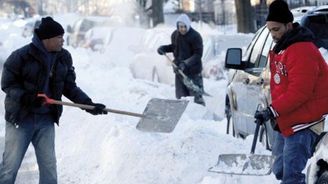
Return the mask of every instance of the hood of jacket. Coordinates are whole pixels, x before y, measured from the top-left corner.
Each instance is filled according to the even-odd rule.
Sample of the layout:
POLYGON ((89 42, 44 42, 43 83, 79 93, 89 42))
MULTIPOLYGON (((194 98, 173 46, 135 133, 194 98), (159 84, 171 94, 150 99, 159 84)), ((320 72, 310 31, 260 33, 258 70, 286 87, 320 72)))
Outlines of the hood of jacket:
POLYGON ((299 23, 294 23, 293 25, 293 29, 282 36, 282 37, 277 43, 273 49, 274 53, 278 53, 282 50, 284 50, 291 45, 298 42, 306 42, 311 41, 309 42, 314 42, 314 34, 307 28, 300 26, 299 23))
POLYGON ((178 27, 178 23, 181 22, 186 25, 187 29, 187 33, 190 29, 191 25, 191 21, 187 15, 186 14, 182 14, 177 18, 176 22, 176 26, 178 27))
POLYGON ((44 56, 47 56, 48 54, 48 52, 42 42, 36 34, 34 34, 32 38, 32 44, 40 50, 44 56))

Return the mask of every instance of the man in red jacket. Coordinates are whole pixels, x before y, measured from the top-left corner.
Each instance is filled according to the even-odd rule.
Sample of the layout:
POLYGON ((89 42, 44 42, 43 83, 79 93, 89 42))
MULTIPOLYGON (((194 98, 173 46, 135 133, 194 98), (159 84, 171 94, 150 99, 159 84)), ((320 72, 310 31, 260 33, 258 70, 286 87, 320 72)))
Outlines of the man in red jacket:
POLYGON ((305 184, 305 176, 302 172, 306 165, 308 158, 312 157, 314 144, 323 128, 323 115, 327 113, 328 105, 328 67, 317 47, 313 44, 314 36, 312 32, 296 23, 293 23, 293 16, 288 7, 287 3, 282 0, 276 0, 271 3, 269 9, 269 13, 266 20, 267 27, 273 39, 276 44, 270 54, 270 61, 271 79, 270 83, 272 103, 266 110, 255 112, 255 118, 263 122, 272 119, 275 123, 274 129, 277 130, 273 144, 272 153, 275 157, 275 161, 272 170, 278 180, 282 180, 282 184, 305 184))

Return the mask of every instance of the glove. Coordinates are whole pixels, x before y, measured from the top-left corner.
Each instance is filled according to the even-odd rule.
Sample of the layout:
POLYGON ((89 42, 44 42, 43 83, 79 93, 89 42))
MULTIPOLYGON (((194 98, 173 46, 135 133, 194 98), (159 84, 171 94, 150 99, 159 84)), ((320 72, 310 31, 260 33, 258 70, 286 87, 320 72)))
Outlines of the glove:
POLYGON ((28 93, 23 94, 21 98, 21 102, 24 106, 38 108, 36 107, 41 107, 45 102, 45 101, 44 97, 39 97, 38 98, 37 93, 32 93, 26 92, 28 93))
POLYGON ((186 68, 186 64, 184 62, 180 62, 178 66, 179 69, 183 72, 184 72, 186 68))
POLYGON ((164 55, 166 53, 164 49, 164 46, 160 46, 157 50, 158 54, 160 55, 164 55))
POLYGON ((172 67, 173 69, 173 71, 175 74, 179 74, 178 69, 178 67, 172 67))
POLYGON ((107 114, 108 112, 104 110, 106 107, 104 104, 98 103, 91 103, 93 102, 87 104, 90 105, 94 106, 94 109, 86 109, 87 112, 93 115, 107 114))
POLYGON ((260 111, 257 110, 255 113, 254 118, 258 120, 261 123, 263 123, 271 119, 274 119, 274 115, 270 109, 271 108, 267 108, 267 109, 260 111))

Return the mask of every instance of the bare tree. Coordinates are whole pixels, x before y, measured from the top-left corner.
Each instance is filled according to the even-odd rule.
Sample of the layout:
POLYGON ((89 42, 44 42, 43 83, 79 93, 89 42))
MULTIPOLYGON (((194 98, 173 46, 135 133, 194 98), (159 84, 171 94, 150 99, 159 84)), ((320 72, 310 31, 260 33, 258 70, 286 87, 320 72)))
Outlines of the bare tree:
POLYGON ((235 0, 236 11, 237 17, 237 31, 239 32, 246 33, 255 32, 255 19, 254 8, 251 6, 250 1, 251 0, 235 0))
POLYGON ((163 0, 152 0, 152 7, 151 14, 152 22, 154 27, 159 24, 164 22, 163 7, 163 0))
POLYGON ((164 22, 163 5, 164 0, 137 0, 137 1, 142 8, 145 13, 150 21, 150 27, 152 27, 156 26, 156 25, 164 22))

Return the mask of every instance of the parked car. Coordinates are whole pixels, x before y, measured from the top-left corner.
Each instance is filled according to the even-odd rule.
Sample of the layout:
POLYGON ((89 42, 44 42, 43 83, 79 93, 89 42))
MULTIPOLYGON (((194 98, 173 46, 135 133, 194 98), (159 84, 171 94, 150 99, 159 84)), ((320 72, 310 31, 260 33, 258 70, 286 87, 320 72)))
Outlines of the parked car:
POLYGON ((78 20, 72 25, 67 25, 67 26, 66 30, 68 35, 67 40, 66 40, 68 44, 74 47, 80 47, 85 45, 86 43, 86 33, 91 29, 97 26, 105 26, 109 24, 108 20, 110 19, 107 17, 85 17, 78 20))
MULTIPOLYGON (((228 79, 228 83, 226 93, 226 103, 225 112, 227 120, 227 133, 231 132, 233 136, 244 138, 251 134, 253 134, 255 130, 254 115, 258 106, 265 108, 271 103, 270 88, 270 74, 268 56, 269 51, 274 45, 272 38, 269 33, 268 29, 264 26, 257 31, 251 42, 244 53, 241 48, 229 48, 226 54, 225 67, 233 70, 229 70, 228 79)), ((310 29, 317 37, 315 43, 318 47, 328 49, 328 8, 324 7, 320 7, 316 9, 310 10, 297 20, 298 20, 300 24, 310 29)), ((320 155, 319 154, 317 162, 313 162, 312 169, 318 171, 314 174, 317 178, 326 177, 324 181, 328 181, 328 169, 327 164, 328 156, 320 155), (319 160, 322 160, 324 164, 318 165, 319 160)), ((259 141, 263 143, 267 149, 271 149, 273 138, 273 131, 270 122, 265 122, 261 127, 259 136, 260 137, 259 141)), ((323 146, 327 144, 328 138, 326 138, 322 144, 323 146)))
POLYGON ((291 13, 292 12, 294 16, 301 16, 305 14, 310 10, 314 9, 316 7, 314 6, 301 6, 303 7, 299 7, 297 8, 291 9, 291 13))
POLYGON ((113 33, 113 28, 105 26, 98 26, 92 28, 85 33, 85 41, 83 46, 81 47, 89 48, 93 51, 98 51, 102 53, 105 51, 105 47, 109 45, 111 41, 113 33))
MULTIPOLYGON (((167 59, 166 57, 157 54, 157 48, 161 45, 165 45, 170 43, 170 37, 175 28, 171 27, 155 27, 157 28, 146 30, 146 31, 142 38, 141 44, 138 45, 139 50, 136 50, 136 54, 130 66, 131 71, 134 77, 137 78, 173 85, 175 75, 172 69, 172 65, 167 59), (147 67, 147 70, 142 69, 147 67)), ((203 72, 202 73, 204 77, 218 79, 218 80, 223 78, 223 74, 217 64, 209 63, 210 61, 215 59, 218 54, 218 44, 222 44, 221 43, 217 34, 201 33, 203 41, 203 57, 202 55, 203 72)), ((172 53, 168 53, 169 57, 174 60, 172 53)))
POLYGON ((22 36, 26 38, 27 37, 31 37, 33 35, 34 31, 34 29, 38 27, 40 25, 41 21, 42 20, 38 19, 32 18, 31 20, 27 21, 23 28, 22 35, 22 36))
MULTIPOLYGON (((242 50, 239 48, 231 48, 227 51, 225 64, 226 68, 235 69, 229 71, 228 83, 226 95, 226 109, 225 109, 227 120, 227 132, 230 129, 234 136, 240 137, 244 138, 254 132, 255 128, 254 120, 253 116, 259 103, 264 108, 268 106, 271 102, 269 85, 270 77, 268 59, 268 52, 273 46, 273 42, 268 30, 267 30, 265 26, 258 30, 253 39, 242 56, 242 50)), ((316 43, 319 47, 323 47, 327 49, 328 43, 327 39, 328 37, 328 12, 318 11, 308 11, 300 20, 300 24, 309 28, 318 36, 316 43)), ((269 150, 271 148, 272 140, 272 129, 269 121, 262 126, 260 134, 260 141, 264 143, 269 150)))
POLYGON ((168 84, 173 84, 174 80, 174 75, 171 64, 166 58, 167 57, 162 56, 157 53, 157 49, 160 45, 167 44, 167 41, 173 29, 169 28, 156 28, 154 29, 146 30, 143 34, 141 39, 141 43, 134 49, 136 53, 129 67, 131 71, 134 78, 137 78, 156 82, 168 84))

